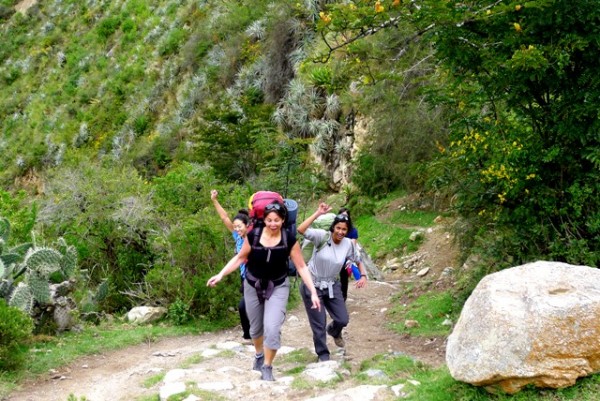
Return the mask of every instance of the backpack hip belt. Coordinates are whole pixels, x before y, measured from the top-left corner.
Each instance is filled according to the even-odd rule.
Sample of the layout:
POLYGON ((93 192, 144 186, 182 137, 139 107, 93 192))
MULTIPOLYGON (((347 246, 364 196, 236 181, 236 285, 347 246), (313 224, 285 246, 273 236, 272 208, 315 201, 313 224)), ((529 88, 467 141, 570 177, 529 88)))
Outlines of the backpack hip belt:
POLYGON ((258 279, 252 275, 248 270, 246 273, 246 280, 251 286, 255 288, 259 302, 262 304, 266 300, 270 298, 274 290, 274 288, 284 283, 287 277, 287 274, 279 278, 274 280, 258 279))

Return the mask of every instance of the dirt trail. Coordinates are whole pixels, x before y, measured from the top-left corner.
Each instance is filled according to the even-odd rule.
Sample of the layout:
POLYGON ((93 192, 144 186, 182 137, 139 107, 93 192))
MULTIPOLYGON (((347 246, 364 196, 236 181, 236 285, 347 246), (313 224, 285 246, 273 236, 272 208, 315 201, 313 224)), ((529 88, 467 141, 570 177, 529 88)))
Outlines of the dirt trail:
MULTIPOLYGON (((85 396, 87 401, 122 400, 133 400, 159 393, 157 385, 146 389, 142 382, 158 373, 181 367, 183 363, 222 343, 241 342, 241 329, 236 328, 231 330, 194 336, 165 339, 120 350, 81 358, 71 365, 24 384, 6 399, 12 401, 66 401, 70 394, 80 397, 85 396)), ((422 279, 415 276, 413 271, 397 271, 386 275, 386 281, 381 282, 371 281, 366 289, 356 289, 351 286, 347 303, 350 314, 350 323, 344 334, 347 343, 345 355, 335 352, 336 348, 330 340, 332 359, 347 362, 352 371, 357 371, 362 361, 369 359, 375 355, 390 352, 403 353, 432 366, 439 366, 444 363, 445 339, 403 336, 391 331, 386 323, 386 314, 393 306, 392 298, 401 294, 406 281, 422 279)), ((313 353, 312 337, 303 306, 301 305, 288 313, 287 320, 283 327, 282 345, 296 349, 306 349, 313 353)), ((438 277, 451 255, 446 248, 450 243, 442 229, 428 234, 423 249, 428 256, 424 259, 432 269, 428 278, 438 277), (443 260, 433 260, 433 255, 439 255, 443 260)), ((217 358, 205 364, 213 368, 220 367, 245 371, 251 366, 251 347, 247 345, 247 352, 223 359, 217 358)), ((278 356, 274 365, 275 378, 282 376, 284 371, 292 367, 286 365, 284 356, 278 356)), ((295 396, 286 393, 286 399, 306 399, 308 395, 305 390, 295 396)), ((247 392, 227 399, 253 399, 247 392)))

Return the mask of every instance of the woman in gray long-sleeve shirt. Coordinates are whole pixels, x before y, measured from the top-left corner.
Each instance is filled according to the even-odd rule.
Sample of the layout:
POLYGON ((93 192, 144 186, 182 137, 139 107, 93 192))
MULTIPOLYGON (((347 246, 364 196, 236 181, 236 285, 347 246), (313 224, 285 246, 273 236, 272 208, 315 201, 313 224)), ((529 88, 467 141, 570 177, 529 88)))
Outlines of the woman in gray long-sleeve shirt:
MULTIPOLYGON (((336 345, 340 347, 346 346, 341 332, 350 320, 345 303, 339 278, 340 269, 344 266, 347 261, 354 261, 355 257, 354 243, 345 235, 353 228, 349 216, 342 214, 336 216, 328 231, 320 229, 313 229, 309 228, 314 220, 332 209, 328 204, 321 203, 316 211, 298 227, 298 231, 308 240, 314 243, 313 255, 308 263, 308 268, 321 303, 324 307, 317 311, 311 307, 311 292, 303 283, 300 287, 300 294, 304 302, 312 332, 315 349, 319 361, 326 361, 330 359, 330 354, 327 344, 327 334, 332 336, 336 345), (327 325, 326 309, 333 321, 327 325)), ((361 277, 356 286, 360 289, 366 285, 366 273, 361 263, 357 262, 361 272, 361 277)))

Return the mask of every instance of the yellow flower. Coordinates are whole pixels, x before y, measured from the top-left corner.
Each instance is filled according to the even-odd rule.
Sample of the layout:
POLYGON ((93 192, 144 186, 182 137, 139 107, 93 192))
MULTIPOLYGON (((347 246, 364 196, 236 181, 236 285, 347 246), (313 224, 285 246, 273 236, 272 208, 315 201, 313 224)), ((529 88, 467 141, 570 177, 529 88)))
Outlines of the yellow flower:
POLYGON ((377 0, 375 4, 375 11, 378 13, 382 12, 386 9, 381 5, 381 1, 377 0))
POLYGON ((351 10, 356 10, 356 8, 357 8, 355 4, 351 3, 349 7, 351 10))
POLYGON ((514 25, 514 27, 515 31, 520 32, 522 31, 522 29, 520 25, 520 24, 515 22, 513 25, 514 25))
POLYGON ((400 0, 394 0, 392 4, 392 6, 396 7, 396 6, 400 5, 400 0))
POLYGON ((522 7, 521 5, 516 5, 515 8, 516 11, 520 11, 522 7))
POLYGON ((489 8, 486 12, 487 15, 491 15, 492 13, 492 12, 489 8))
POLYGON ((331 22, 331 18, 330 14, 325 14, 322 10, 319 14, 320 18, 324 23, 329 24, 327 23, 331 22))

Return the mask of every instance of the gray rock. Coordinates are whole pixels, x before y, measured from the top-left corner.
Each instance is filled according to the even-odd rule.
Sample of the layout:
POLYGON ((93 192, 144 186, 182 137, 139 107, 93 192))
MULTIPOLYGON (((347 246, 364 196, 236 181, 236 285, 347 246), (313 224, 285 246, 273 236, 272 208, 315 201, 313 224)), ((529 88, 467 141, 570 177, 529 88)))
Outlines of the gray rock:
POLYGON ((446 361, 451 374, 457 380, 480 386, 499 388, 509 393, 514 393, 529 384, 539 387, 559 388, 573 385, 577 378, 600 371, 600 276, 600 269, 582 266, 576 266, 555 262, 536 262, 504 270, 484 277, 466 302, 447 344, 446 361))
POLYGON ((127 321, 131 323, 139 324, 143 324, 153 322, 162 318, 167 312, 166 308, 162 307, 157 307, 142 306, 138 307, 135 307, 130 310, 127 315, 127 321))

